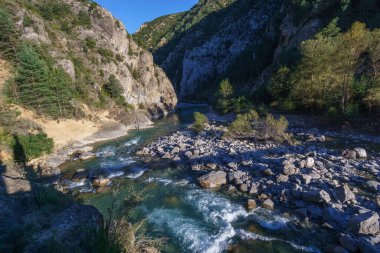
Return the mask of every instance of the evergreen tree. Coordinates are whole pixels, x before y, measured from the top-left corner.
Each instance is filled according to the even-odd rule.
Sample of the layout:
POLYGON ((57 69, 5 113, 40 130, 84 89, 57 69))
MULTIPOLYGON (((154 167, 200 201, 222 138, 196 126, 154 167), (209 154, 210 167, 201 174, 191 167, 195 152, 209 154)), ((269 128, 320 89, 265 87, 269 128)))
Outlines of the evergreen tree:
POLYGON ((0 9, 0 56, 3 56, 7 58, 12 58, 10 57, 14 54, 16 47, 16 35, 17 35, 14 23, 12 19, 12 16, 5 10, 1 8, 0 9))
POLYGON ((17 75, 15 79, 17 87, 17 97, 18 101, 27 107, 35 110, 39 113, 48 115, 54 117, 61 117, 70 116, 71 109, 70 100, 74 97, 70 89, 71 86, 69 78, 61 69, 56 69, 49 65, 38 53, 34 46, 29 44, 23 44, 18 54, 19 66, 17 69, 17 75))

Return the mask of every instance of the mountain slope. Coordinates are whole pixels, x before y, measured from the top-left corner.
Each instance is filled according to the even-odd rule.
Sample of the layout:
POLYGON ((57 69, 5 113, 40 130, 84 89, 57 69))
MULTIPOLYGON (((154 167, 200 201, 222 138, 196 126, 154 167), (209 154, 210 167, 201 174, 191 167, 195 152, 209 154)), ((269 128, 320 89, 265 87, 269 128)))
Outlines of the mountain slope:
POLYGON ((186 31, 196 24, 202 21, 202 19, 210 14, 218 11, 232 4, 236 0, 202 0, 189 11, 165 16, 158 18, 150 22, 143 24, 133 37, 139 44, 153 52, 166 44, 178 34, 186 31))
MULTIPOLYGON (((293 65, 299 57, 299 50, 302 42, 313 37, 318 31, 336 17, 340 17, 339 24, 343 30, 348 28, 356 20, 364 22, 370 27, 375 27, 379 18, 375 11, 380 8, 376 2, 371 0, 365 1, 302 1, 292 0, 274 1, 238 0, 217 11, 205 15, 201 21, 193 24, 186 30, 179 32, 170 27, 160 27, 160 31, 167 29, 175 33, 171 40, 164 43, 158 43, 151 45, 155 60, 165 71, 173 83, 181 99, 188 100, 208 100, 214 92, 218 83, 225 78, 229 78, 240 94, 246 95, 252 93, 254 89, 268 82, 273 72, 277 70, 280 65, 293 65)), ((133 36, 138 39, 143 32, 145 37, 156 37, 157 31, 151 27, 159 20, 149 23, 143 29, 133 36), (146 31, 151 31, 150 35, 146 35, 146 31)), ((202 14, 202 0, 191 11, 181 14, 182 16, 191 15, 196 16, 194 10, 202 14)))
POLYGON ((137 45, 125 29, 122 23, 114 18, 109 12, 96 4, 89 1, 69 0, 58 1, 48 0, 27 1, 21 0, 14 1, 2 0, 1 2, 5 9, 12 14, 21 41, 32 43, 46 52, 46 58, 50 58, 56 68, 61 68, 70 76, 72 85, 76 91, 81 100, 92 108, 110 108, 108 103, 112 100, 108 99, 105 90, 105 84, 109 83, 109 79, 112 75, 119 81, 123 89, 122 94, 129 107, 148 109, 152 112, 166 112, 172 109, 176 103, 176 95, 169 80, 161 69, 153 63, 152 55, 137 45))

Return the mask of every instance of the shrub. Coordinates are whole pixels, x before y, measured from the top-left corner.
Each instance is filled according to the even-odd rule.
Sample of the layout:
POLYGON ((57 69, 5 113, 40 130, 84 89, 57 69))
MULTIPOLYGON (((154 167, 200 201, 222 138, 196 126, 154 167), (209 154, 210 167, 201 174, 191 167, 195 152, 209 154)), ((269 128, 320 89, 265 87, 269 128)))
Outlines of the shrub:
POLYGON ((230 124, 227 131, 224 136, 227 137, 247 137, 261 139, 271 139, 279 142, 286 141, 290 140, 290 136, 286 133, 288 126, 288 122, 284 116, 282 116, 277 120, 272 116, 274 115, 269 114, 264 118, 260 118, 258 114, 255 110, 251 110, 245 114, 241 114, 237 115, 236 119, 230 124))
POLYGON ((17 45, 15 24, 14 23, 11 15, 5 10, 0 7, 0 56, 4 56, 7 58, 11 59, 15 52, 17 45))
POLYGON ((203 130, 204 130, 206 122, 207 123, 208 123, 208 119, 207 116, 201 113, 197 112, 195 112, 194 115, 194 119, 195 119, 194 123, 192 127, 195 131, 199 132, 203 130))
POLYGON ((92 49, 96 47, 96 41, 92 38, 88 37, 87 39, 86 37, 86 46, 90 49, 92 49))
POLYGON ((252 133, 253 129, 253 123, 259 120, 259 116, 257 112, 254 110, 250 110, 248 113, 244 114, 238 114, 236 118, 231 124, 228 129, 227 136, 235 135, 248 135, 252 133))
POLYGON ((34 23, 33 19, 29 16, 25 16, 23 20, 23 26, 25 27, 29 27, 33 25, 34 23))
POLYGON ((277 120, 270 114, 269 113, 266 117, 264 123, 265 121, 264 130, 265 138, 270 139, 272 139, 276 141, 283 141, 288 139, 288 134, 286 133, 288 126, 288 122, 284 116, 279 116, 281 117, 277 120))
POLYGON ((91 22, 91 18, 88 12, 82 11, 80 11, 77 19, 76 22, 78 25, 83 26, 89 28, 91 28, 92 23, 91 22))
POLYGON ((16 160, 22 162, 26 162, 39 157, 52 153, 54 147, 54 143, 53 139, 47 137, 47 135, 43 133, 37 133, 39 134, 19 135, 15 136, 15 156, 16 160))
POLYGON ((124 90, 120 82, 115 76, 116 75, 111 75, 109 78, 109 82, 104 85, 105 92, 106 91, 109 95, 109 96, 113 98, 117 98, 123 96, 124 90))
POLYGON ((49 0, 48 0, 39 5, 38 10, 42 17, 45 19, 50 21, 55 20, 59 20, 64 18, 68 16, 72 16, 72 13, 70 8, 71 7, 66 4, 59 1, 49 0))
POLYGON ((105 48, 100 48, 99 47, 98 52, 103 58, 106 63, 111 63, 109 62, 114 61, 115 57, 114 53, 109 49, 105 48))
POLYGON ((216 96, 218 97, 227 98, 233 95, 234 91, 234 89, 229 80, 227 79, 224 80, 220 82, 218 90, 216 96))

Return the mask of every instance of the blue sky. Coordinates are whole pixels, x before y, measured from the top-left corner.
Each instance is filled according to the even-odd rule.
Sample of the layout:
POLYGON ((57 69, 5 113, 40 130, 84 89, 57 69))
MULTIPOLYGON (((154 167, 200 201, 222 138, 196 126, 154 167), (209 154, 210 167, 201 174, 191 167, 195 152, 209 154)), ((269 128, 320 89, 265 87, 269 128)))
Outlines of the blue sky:
POLYGON ((107 9, 112 12, 115 17, 123 21, 129 33, 133 33, 144 23, 152 20, 158 17, 169 14, 176 13, 183 11, 188 10, 199 1, 197 0, 96 0, 98 3, 107 9))

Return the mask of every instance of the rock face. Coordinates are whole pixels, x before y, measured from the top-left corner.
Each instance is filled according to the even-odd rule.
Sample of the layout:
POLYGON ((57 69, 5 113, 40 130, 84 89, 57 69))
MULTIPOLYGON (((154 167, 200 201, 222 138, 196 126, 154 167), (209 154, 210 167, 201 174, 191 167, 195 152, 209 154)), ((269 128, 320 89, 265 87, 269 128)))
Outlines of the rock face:
POLYGON ((149 47, 153 48, 156 62, 163 67, 174 84, 181 98, 194 98, 195 93, 198 99, 200 90, 207 100, 210 93, 216 78, 222 76, 238 79, 245 85, 252 84, 252 79, 257 81, 253 83, 261 84, 265 82, 282 52, 296 48, 300 45, 301 41, 311 37, 322 25, 317 18, 307 18, 301 25, 294 22, 293 12, 288 4, 281 1, 272 0, 268 1, 261 0, 223 1, 218 0, 223 3, 219 5, 224 7, 220 11, 206 16, 202 19, 197 18, 208 11, 208 2, 218 2, 216 1, 201 1, 190 11, 183 15, 186 16, 192 15, 193 20, 203 20, 199 24, 195 24, 187 30, 176 29, 171 27, 178 16, 164 17, 145 25, 143 29, 135 34, 136 38, 162 38, 161 33, 166 30, 176 35, 174 39, 167 41, 158 41, 149 47), (254 69, 246 70, 249 65, 255 65, 254 69), (268 52, 263 48, 274 47, 268 52))
POLYGON ((86 205, 73 205, 73 206, 56 215, 52 222, 52 226, 35 235, 27 247, 24 252, 42 252, 52 240, 58 240, 61 242, 66 242, 63 247, 66 247, 66 252, 70 252, 70 250, 76 251, 88 243, 88 231, 92 231, 91 229, 98 230, 103 227, 103 217, 94 207, 86 205))
POLYGON ((200 177, 198 180, 200 184, 203 188, 212 188, 220 186, 227 183, 227 175, 225 172, 221 171, 214 171, 200 177))
MULTIPOLYGON (((152 114, 161 114, 170 111, 177 104, 177 98, 171 83, 161 68, 154 64, 152 54, 138 46, 127 32, 123 24, 114 18, 111 13, 99 6, 91 5, 88 1, 70 0, 62 0, 61 3, 67 5, 69 10, 67 15, 75 17, 88 15, 88 25, 72 24, 70 33, 63 31, 55 27, 41 16, 23 6, 14 5, 18 8, 14 13, 17 19, 17 27, 21 33, 21 39, 44 45, 49 49, 50 54, 56 61, 55 66, 63 69, 75 81, 82 81, 84 72, 79 70, 86 67, 87 75, 91 80, 86 82, 91 96, 96 101, 99 97, 103 85, 107 83, 110 76, 114 75, 120 82, 124 90, 124 95, 126 102, 136 108, 144 108, 152 114), (33 22, 33 27, 22 21, 29 17, 33 22)), ((36 0, 31 3, 37 5, 44 3, 40 0, 36 0)))

